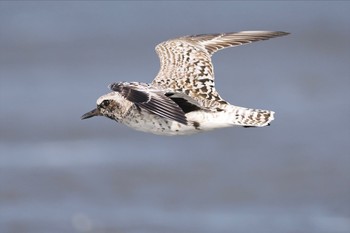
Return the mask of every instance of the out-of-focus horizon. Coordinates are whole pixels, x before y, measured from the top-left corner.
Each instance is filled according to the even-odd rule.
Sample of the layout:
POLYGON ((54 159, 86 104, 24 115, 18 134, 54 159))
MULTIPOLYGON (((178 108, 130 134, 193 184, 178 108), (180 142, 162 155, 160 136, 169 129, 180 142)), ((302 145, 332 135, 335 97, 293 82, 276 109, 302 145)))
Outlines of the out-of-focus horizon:
POLYGON ((0 2, 0 223, 0 232, 201 232, 267 232, 350 233, 350 147, 349 100, 350 68, 349 2, 137 2, 40 2, 7 2, 0 2), (213 57, 217 89, 226 100, 235 105, 273 110, 277 113, 271 126, 257 129, 231 128, 185 137, 162 137, 135 131, 105 118, 97 118, 81 121, 79 116, 95 107, 96 99, 109 91, 106 85, 118 81, 133 81, 150 82, 158 72, 159 62, 153 47, 165 40, 190 34, 217 33, 249 30, 290 31, 288 36, 219 51, 213 57))

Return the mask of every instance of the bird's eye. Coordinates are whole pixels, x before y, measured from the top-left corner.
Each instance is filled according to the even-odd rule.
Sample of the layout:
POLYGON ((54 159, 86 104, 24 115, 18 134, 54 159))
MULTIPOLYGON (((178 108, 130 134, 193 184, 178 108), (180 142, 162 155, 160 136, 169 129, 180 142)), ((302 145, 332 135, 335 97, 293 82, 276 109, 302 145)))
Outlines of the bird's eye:
POLYGON ((102 103, 103 106, 106 107, 110 104, 110 101, 108 100, 104 100, 102 103))

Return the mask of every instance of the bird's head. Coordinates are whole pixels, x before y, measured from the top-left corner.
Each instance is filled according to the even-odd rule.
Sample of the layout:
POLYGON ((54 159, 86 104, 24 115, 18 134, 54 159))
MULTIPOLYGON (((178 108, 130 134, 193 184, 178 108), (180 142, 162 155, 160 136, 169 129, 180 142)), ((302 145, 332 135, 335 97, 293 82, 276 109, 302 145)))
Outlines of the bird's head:
POLYGON ((91 111, 88 112, 81 116, 81 120, 86 119, 96 116, 104 116, 114 120, 119 120, 128 108, 130 104, 130 102, 125 100, 126 99, 119 94, 121 93, 116 92, 112 92, 98 98, 97 101, 97 107, 91 111))

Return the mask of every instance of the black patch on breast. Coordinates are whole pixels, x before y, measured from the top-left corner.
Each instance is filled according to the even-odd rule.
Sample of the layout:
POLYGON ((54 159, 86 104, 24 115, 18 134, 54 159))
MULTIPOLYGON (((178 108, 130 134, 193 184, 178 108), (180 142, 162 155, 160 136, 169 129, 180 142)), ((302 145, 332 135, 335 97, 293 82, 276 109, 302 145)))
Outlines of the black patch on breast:
POLYGON ((187 101, 186 99, 177 97, 170 97, 174 94, 172 93, 166 93, 165 95, 172 99, 183 111, 184 113, 188 113, 194 111, 200 110, 201 108, 196 105, 193 104, 187 101))
POLYGON ((195 128, 195 129, 199 130, 200 129, 199 126, 200 128, 200 123, 196 121, 195 122, 194 120, 193 125, 195 128))

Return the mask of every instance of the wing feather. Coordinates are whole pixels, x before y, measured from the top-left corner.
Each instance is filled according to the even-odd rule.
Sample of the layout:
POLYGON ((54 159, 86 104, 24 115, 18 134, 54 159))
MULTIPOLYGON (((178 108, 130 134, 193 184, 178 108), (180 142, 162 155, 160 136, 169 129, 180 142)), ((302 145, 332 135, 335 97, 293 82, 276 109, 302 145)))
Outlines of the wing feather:
POLYGON ((238 32, 218 34, 207 34, 181 37, 163 42, 156 46, 156 51, 160 60, 160 70, 152 84, 162 88, 184 93, 199 103, 203 107, 207 108, 228 103, 220 97, 215 88, 214 75, 214 70, 211 59, 212 54, 219 50, 229 47, 232 47, 281 36, 289 34, 284 32, 256 31, 244 31, 238 32))
POLYGON ((202 44, 210 55, 211 55, 219 50, 229 47, 233 47, 251 43, 256 41, 267 40, 271 38, 283 36, 289 34, 289 33, 278 31, 274 32, 270 31, 244 31, 240 32, 236 32, 219 34, 208 34, 188 36, 182 38, 193 41, 202 44))
POLYGON ((183 110, 170 98, 165 95, 165 93, 158 90, 153 90, 141 85, 137 86, 137 85, 128 84, 124 83, 115 83, 110 85, 110 89, 114 91, 119 92, 123 97, 132 102, 137 106, 150 112, 161 117, 167 118, 178 122, 183 124, 187 124, 187 119, 183 110))

